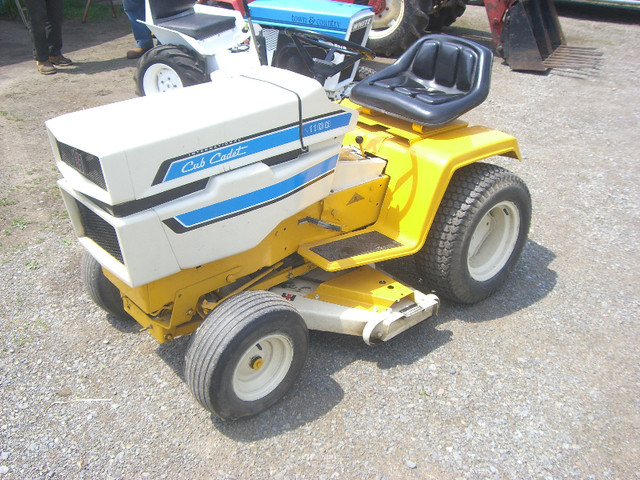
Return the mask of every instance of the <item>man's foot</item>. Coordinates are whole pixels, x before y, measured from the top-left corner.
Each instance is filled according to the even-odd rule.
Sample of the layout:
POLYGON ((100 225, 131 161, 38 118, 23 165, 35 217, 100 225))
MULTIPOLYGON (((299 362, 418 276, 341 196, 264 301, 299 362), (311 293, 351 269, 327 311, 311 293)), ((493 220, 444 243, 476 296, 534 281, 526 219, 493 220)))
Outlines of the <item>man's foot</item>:
POLYGON ((51 61, 47 60, 48 61, 37 61, 37 67, 39 72, 44 75, 49 75, 54 74, 57 72, 53 65, 51 61))
POLYGON ((49 56, 49 60, 53 65, 62 66, 68 66, 72 64, 73 63, 70 59, 65 57, 61 54, 59 55, 53 56, 49 56))
POLYGON ((140 57, 146 52, 152 48, 150 47, 135 47, 134 49, 127 51, 126 55, 127 59, 136 59, 140 57))

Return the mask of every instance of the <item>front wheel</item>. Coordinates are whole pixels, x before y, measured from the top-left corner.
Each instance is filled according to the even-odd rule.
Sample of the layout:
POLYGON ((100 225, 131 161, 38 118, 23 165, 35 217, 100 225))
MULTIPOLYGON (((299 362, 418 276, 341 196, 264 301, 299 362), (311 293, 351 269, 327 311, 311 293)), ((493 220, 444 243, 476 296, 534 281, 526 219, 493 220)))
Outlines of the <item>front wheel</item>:
POLYGON ((416 262, 419 272, 428 285, 443 297, 461 303, 474 303, 485 299, 501 286, 515 266, 525 245, 531 220, 531 200, 529 192, 523 181, 506 169, 491 164, 477 163, 463 168, 454 173, 422 249, 416 256, 416 262))
POLYGON ((185 375, 187 384, 198 401, 208 410, 225 419, 235 419, 260 413, 274 404, 288 392, 304 366, 308 347, 308 330, 302 318, 288 301, 273 293, 262 291, 248 291, 233 296, 214 309, 195 332, 186 354, 185 375))
POLYGON ((149 50, 140 58, 134 78, 136 82, 136 93, 140 96, 156 94, 202 83, 207 81, 204 64, 195 54, 183 47, 172 45, 160 45, 149 50))
POLYGON ((103 272, 102 267, 98 261, 85 250, 81 262, 81 274, 83 282, 87 291, 94 303, 107 312, 126 320, 133 320, 124 307, 123 300, 117 287, 107 279, 103 272))

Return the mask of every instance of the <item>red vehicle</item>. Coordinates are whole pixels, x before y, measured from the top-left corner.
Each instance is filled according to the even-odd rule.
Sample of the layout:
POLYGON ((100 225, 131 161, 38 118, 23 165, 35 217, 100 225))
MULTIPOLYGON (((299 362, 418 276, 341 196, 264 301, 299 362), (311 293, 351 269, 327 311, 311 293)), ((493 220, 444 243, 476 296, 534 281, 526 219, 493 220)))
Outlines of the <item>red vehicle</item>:
MULTIPOLYGON (((553 0, 478 0, 472 0, 476 3, 484 3, 497 53, 515 70, 525 70, 544 71, 551 67, 588 68, 597 66, 598 60, 597 55, 593 50, 567 47, 560 25, 553 0)), ((367 46, 379 55, 392 56, 401 54, 427 30, 436 31, 455 22, 464 12, 470 0, 333 0, 372 6, 375 15, 367 46)), ((604 4, 631 7, 640 7, 640 0, 579 0, 583 3, 604 4)), ((243 13, 242 0, 222 0, 214 3, 229 5, 243 13)))

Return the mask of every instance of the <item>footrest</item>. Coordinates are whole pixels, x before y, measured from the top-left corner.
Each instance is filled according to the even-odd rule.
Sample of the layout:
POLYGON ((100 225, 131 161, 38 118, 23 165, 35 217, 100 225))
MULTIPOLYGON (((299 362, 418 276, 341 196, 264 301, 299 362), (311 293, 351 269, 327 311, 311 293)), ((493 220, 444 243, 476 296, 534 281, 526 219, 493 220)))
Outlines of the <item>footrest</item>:
POLYGON ((376 230, 364 230, 359 232, 343 235, 319 242, 303 245, 299 249, 298 253, 324 270, 333 271, 372 263, 399 256, 393 253, 397 250, 405 250, 407 246, 396 240, 376 230))

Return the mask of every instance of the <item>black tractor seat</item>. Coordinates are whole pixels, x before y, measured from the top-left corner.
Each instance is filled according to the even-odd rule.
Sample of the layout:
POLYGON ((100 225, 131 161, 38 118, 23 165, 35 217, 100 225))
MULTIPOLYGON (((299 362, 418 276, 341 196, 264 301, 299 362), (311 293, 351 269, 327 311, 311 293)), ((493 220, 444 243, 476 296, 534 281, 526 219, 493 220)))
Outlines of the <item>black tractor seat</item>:
POLYGON ((493 54, 489 49, 469 40, 442 34, 432 34, 423 37, 416 42, 391 65, 360 82, 351 90, 350 99, 355 103, 374 110, 424 126, 437 126, 446 124, 483 102, 489 93, 491 71, 493 54))
POLYGON ((198 40, 202 40, 223 32, 233 29, 235 26, 235 18, 231 16, 212 15, 195 12, 193 7, 195 2, 192 0, 149 0, 151 12, 156 25, 182 33, 198 40))

